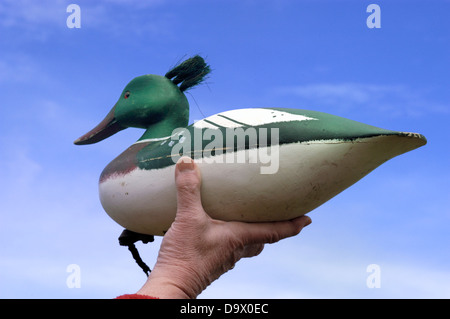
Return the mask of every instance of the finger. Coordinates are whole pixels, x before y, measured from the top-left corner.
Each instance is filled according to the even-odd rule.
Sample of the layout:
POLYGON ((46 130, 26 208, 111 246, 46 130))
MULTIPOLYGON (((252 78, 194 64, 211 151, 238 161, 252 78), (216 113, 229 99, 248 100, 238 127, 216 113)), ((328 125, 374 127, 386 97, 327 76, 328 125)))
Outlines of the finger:
POLYGON ((234 233, 247 244, 270 243, 274 243, 282 239, 297 235, 302 229, 311 223, 311 219, 307 216, 302 216, 291 220, 276 222, 248 223, 234 222, 234 233))
POLYGON ((260 243, 258 244, 252 244, 245 246, 244 251, 243 249, 242 257, 246 258, 247 257, 253 257, 258 255, 262 252, 264 248, 264 244, 260 243))
POLYGON ((201 194, 200 190, 201 186, 201 176, 198 167, 193 160, 189 157, 181 157, 178 161, 176 165, 175 172, 175 180, 177 192, 177 210, 194 210, 202 207, 201 200, 201 194))

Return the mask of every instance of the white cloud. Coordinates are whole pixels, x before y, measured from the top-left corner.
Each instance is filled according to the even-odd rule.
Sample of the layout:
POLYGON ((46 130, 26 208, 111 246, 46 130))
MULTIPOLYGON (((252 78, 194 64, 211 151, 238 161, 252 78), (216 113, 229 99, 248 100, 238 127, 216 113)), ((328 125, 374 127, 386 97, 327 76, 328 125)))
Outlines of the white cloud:
MULTIPOLYGON (((169 2, 168 0, 136 1, 138 0, 126 1, 119 0, 81 1, 74 2, 80 7, 81 29, 86 29, 99 31, 109 36, 120 37, 126 36, 125 41, 130 34, 138 35, 169 34, 174 21, 171 19, 171 15, 166 12, 156 11, 156 8, 169 2), (144 10, 146 18, 141 18, 144 10)), ((71 13, 67 11, 67 6, 74 1, 64 0, 44 0, 40 1, 24 0, 5 0, 0 3, 0 27, 25 31, 20 34, 20 38, 27 37, 44 42, 49 40, 54 33, 60 35, 68 30, 66 23, 67 18, 71 13)))
POLYGON ((429 97, 429 93, 424 90, 414 90, 404 85, 385 85, 361 83, 317 83, 304 85, 290 86, 275 88, 273 92, 280 95, 292 95, 298 97, 315 106, 328 107, 330 106, 340 111, 350 111, 356 108, 360 111, 373 109, 379 112, 383 112, 390 117, 408 116, 417 117, 429 112, 445 114, 450 114, 450 105, 443 105, 432 101, 429 97))
MULTIPOLYGON (((42 170, 42 166, 30 156, 28 148, 20 145, 12 145, 18 143, 25 142, 19 138, 17 138, 13 141, 8 141, 2 142, 1 146, 3 151, 2 157, 0 164, 3 168, 2 178, 4 185, 8 185, 4 190, 2 195, 5 196, 5 200, 1 202, 10 201, 12 196, 26 193, 26 192, 31 190, 36 177, 42 170)), ((18 200, 15 197, 13 200, 18 200)), ((1 210, 5 213, 7 211, 1 210)))
POLYGON ((10 54, 3 54, 0 60, 0 83, 33 83, 37 81, 41 82, 50 80, 45 74, 41 72, 39 65, 29 56, 15 52, 14 55, 10 54))
POLYGON ((67 1, 61 0, 45 0, 41 1, 25 0, 5 0, 0 3, 0 25, 6 27, 15 27, 32 26, 36 28, 39 26, 50 24, 58 24, 65 23, 65 9, 68 4, 67 1))
POLYGON ((367 102, 377 94, 385 94, 391 92, 398 92, 399 88, 383 86, 367 85, 348 83, 334 84, 323 83, 319 84, 314 84, 289 87, 278 90, 281 92, 294 94, 309 99, 318 99, 327 103, 332 103, 336 101, 342 100, 354 103, 363 103, 367 102))

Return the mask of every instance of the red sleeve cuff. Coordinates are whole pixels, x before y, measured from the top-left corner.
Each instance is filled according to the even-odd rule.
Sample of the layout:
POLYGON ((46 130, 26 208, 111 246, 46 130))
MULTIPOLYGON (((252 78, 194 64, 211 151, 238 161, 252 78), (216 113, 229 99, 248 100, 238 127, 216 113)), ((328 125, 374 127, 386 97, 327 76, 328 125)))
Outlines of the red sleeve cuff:
POLYGON ((135 294, 126 294, 119 296, 114 299, 159 299, 158 297, 148 296, 149 295, 135 294))

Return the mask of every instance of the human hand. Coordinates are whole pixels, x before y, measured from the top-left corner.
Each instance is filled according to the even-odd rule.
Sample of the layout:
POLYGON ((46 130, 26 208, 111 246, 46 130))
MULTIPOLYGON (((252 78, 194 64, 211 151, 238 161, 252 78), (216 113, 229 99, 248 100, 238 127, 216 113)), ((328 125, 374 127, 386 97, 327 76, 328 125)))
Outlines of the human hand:
POLYGON ((265 243, 274 243, 282 239, 299 234, 302 228, 310 224, 312 220, 307 216, 302 216, 289 221, 257 223, 227 222, 213 219, 204 211, 201 201, 201 177, 199 169, 192 159, 188 157, 182 157, 176 165, 175 176, 177 191, 177 213, 174 221, 162 241, 157 261, 144 286, 137 293, 162 298, 195 298, 210 284, 224 273, 233 268, 236 262, 245 257, 252 257, 258 255, 263 249, 265 243))

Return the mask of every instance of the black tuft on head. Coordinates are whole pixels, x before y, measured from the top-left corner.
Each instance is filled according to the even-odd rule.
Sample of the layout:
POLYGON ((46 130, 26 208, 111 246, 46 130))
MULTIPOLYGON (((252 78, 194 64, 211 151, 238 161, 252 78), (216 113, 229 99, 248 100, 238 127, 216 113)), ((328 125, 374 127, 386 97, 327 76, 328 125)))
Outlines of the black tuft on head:
POLYGON ((179 87, 182 92, 204 81, 207 74, 210 73, 210 66, 205 62, 203 58, 197 55, 184 61, 166 73, 165 77, 172 80, 173 83, 177 85, 181 83, 179 87))

